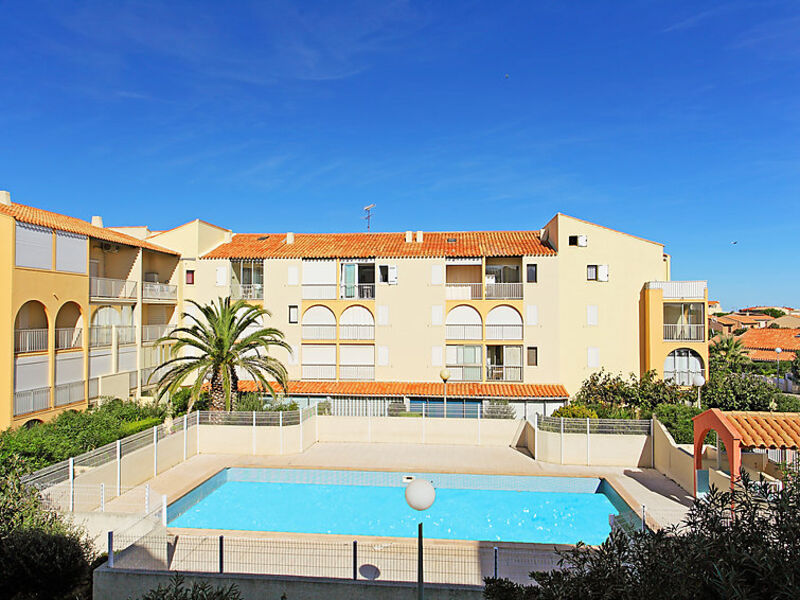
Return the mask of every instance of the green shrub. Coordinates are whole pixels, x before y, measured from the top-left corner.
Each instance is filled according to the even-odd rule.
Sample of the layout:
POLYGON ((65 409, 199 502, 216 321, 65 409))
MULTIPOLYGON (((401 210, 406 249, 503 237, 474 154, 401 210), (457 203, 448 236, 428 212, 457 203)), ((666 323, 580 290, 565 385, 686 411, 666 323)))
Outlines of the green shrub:
POLYGON ((152 589, 138 600, 241 600, 242 596, 235 584, 225 587, 213 587, 207 582, 194 582, 189 588, 185 583, 184 577, 179 574, 175 574, 167 585, 159 584, 157 588, 152 589))
POLYGON ((327 400, 317 403, 317 411, 319 415, 326 415, 324 416, 331 415, 332 410, 331 402, 327 400))
POLYGON ((656 406, 653 413, 658 419, 668 430, 676 443, 681 444, 693 443, 693 423, 691 419, 702 412, 702 410, 692 406, 680 405, 661 404, 656 406))
MULTIPOLYGON (((177 416, 182 415, 188 411, 188 406, 192 391, 188 388, 183 388, 174 394, 171 399, 173 415, 177 416)), ((199 395, 192 408, 193 411, 202 411, 209 410, 210 404, 210 397, 207 392, 203 391, 199 395)))
POLYGON ((800 396, 788 394, 780 394, 776 401, 776 410, 780 412, 800 412, 800 396))
POLYGON ((586 405, 580 404, 569 404, 559 408, 553 412, 552 417, 568 418, 598 418, 598 415, 596 411, 586 405))
POLYGON ((483 413, 484 418, 493 419, 514 419, 516 416, 516 412, 513 406, 511 406, 507 400, 491 400, 485 407, 483 413))
POLYGON ((148 418, 120 424, 119 433, 124 437, 131 435, 150 428, 161 423, 162 419, 155 417, 148 418))

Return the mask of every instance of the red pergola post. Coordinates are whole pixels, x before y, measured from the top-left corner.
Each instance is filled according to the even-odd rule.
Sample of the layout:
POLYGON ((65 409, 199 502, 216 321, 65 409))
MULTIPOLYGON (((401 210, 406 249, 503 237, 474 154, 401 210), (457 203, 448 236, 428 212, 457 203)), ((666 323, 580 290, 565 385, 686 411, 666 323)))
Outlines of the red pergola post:
POLYGON ((697 497, 697 472, 703 468, 702 455, 703 443, 707 434, 712 430, 716 431, 719 437, 724 443, 727 450, 732 491, 741 468, 741 436, 726 418, 723 412, 718 409, 710 409, 698 415, 693 418, 694 446, 694 496, 697 497))

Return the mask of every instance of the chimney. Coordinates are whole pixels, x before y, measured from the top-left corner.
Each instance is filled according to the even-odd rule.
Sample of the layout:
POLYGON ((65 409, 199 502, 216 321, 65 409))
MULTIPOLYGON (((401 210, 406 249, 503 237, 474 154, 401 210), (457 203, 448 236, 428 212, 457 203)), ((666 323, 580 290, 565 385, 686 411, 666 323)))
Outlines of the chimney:
POLYGON ((225 234, 224 239, 225 243, 230 243, 232 242, 232 238, 233 236, 232 231, 228 230, 229 231, 225 231, 225 234))
POLYGON ((416 239, 417 243, 422 243, 423 241, 423 231, 418 229, 416 239))
POLYGON ((406 231, 405 234, 405 242, 407 243, 411 243, 412 241, 412 231, 406 231))
POLYGON ((2 190, 0 190, 0 205, 10 206, 11 202, 10 192, 2 190))
POLYGON ((102 228, 104 227, 103 222, 103 220, 101 216, 96 216, 96 215, 91 217, 91 225, 97 227, 102 228))
POLYGON ((287 232, 286 237, 286 244, 293 244, 295 239, 294 233, 292 232, 287 232))

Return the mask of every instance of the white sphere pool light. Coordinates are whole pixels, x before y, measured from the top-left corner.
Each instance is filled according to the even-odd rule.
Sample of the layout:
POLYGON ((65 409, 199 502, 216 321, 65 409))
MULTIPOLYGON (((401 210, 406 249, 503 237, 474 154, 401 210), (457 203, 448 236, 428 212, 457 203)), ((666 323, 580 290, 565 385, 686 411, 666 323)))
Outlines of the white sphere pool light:
POLYGON ((429 481, 422 479, 416 479, 406 486, 405 495, 405 499, 410 507, 418 511, 423 511, 428 509, 434 502, 436 493, 434 488, 429 481))

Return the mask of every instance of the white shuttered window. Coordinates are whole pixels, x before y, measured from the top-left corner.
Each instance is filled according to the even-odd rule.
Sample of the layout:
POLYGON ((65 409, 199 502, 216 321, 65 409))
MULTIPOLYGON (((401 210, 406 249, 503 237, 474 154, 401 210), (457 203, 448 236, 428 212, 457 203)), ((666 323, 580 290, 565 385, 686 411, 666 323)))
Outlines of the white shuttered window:
POLYGON ((53 246, 51 229, 25 223, 16 222, 16 245, 15 252, 16 260, 15 264, 19 267, 28 267, 46 269, 52 269, 52 250, 53 246))
POLYGON ((87 237, 81 235, 60 231, 56 231, 56 270, 61 271, 77 273, 86 273, 87 269, 87 237))

